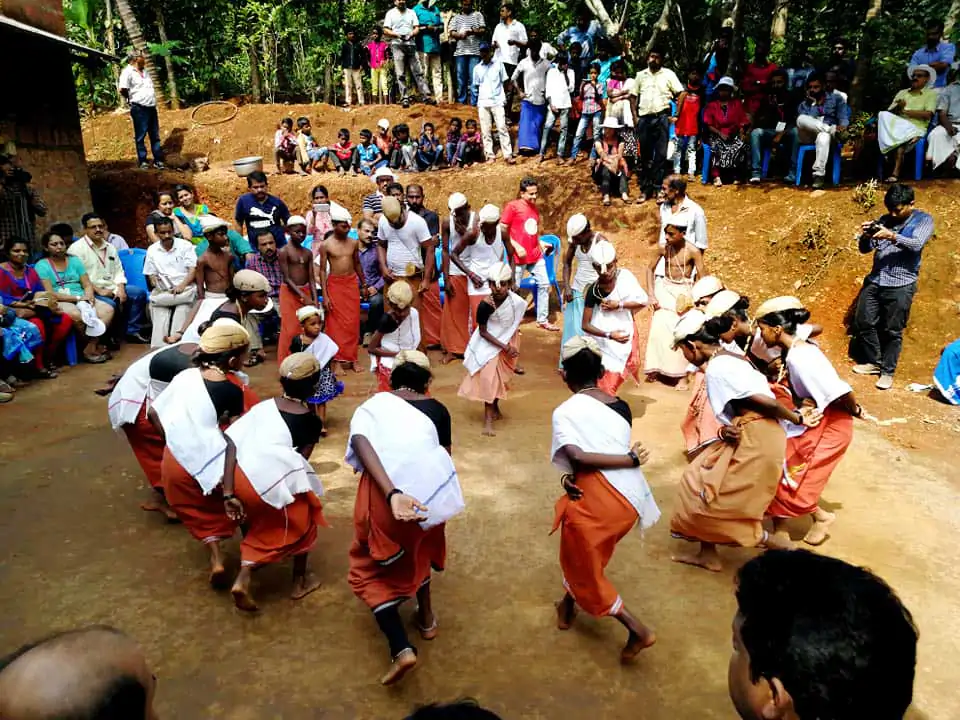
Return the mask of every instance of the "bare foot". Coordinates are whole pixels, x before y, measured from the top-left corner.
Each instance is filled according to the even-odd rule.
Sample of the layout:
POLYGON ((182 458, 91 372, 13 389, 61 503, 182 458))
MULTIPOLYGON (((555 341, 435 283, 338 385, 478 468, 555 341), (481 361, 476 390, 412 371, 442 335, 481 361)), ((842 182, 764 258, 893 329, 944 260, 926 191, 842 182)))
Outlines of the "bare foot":
POLYGON ((493 420, 495 421, 499 421, 503 419, 503 415, 499 408, 495 408, 493 416, 493 420))
POLYGON ((305 575, 299 577, 294 580, 294 586, 290 597, 294 600, 299 600, 305 597, 320 588, 323 583, 309 572, 305 575))
POLYGON ((835 515, 828 520, 816 520, 803 538, 803 542, 812 546, 818 546, 823 544, 830 537, 828 529, 835 519, 835 515))
POLYGON ((672 561, 683 564, 686 564, 705 569, 712 572, 720 572, 722 569, 722 564, 715 550, 705 551, 701 550, 697 553, 693 553, 676 555, 671 557, 672 561))
POLYGON ((684 378, 684 379, 679 380, 675 386, 675 389, 679 392, 684 392, 689 390, 689 385, 688 381, 684 378))
POLYGON ((645 382, 649 383, 653 383, 657 381, 658 375, 657 373, 649 373, 645 375, 645 382))
POLYGON ((257 612, 259 609, 250 592, 249 587, 242 587, 235 584, 231 590, 235 605, 239 609, 248 612, 257 612))
POLYGON ((435 614, 432 612, 422 617, 419 609, 417 610, 416 623, 417 629, 423 639, 427 641, 435 639, 438 634, 438 622, 435 614))
POLYGON ((221 561, 215 561, 211 563, 211 570, 209 578, 211 586, 218 589, 224 588, 229 584, 229 580, 226 569, 221 561))
POLYGON ((633 660, 641 651, 654 645, 656 641, 656 636, 654 632, 648 628, 644 628, 639 634, 632 631, 629 633, 628 640, 621 653, 620 659, 622 663, 627 663, 633 660))
POLYGON ((381 685, 388 686, 394 684, 400 681, 406 674, 414 669, 417 663, 417 659, 416 655, 412 649, 408 648, 399 653, 393 662, 391 668, 381 679, 381 685))
POLYGON ((488 437, 495 437, 496 435, 491 422, 486 422, 482 431, 482 435, 488 437))
POLYGON ((557 618, 557 629, 565 631, 570 629, 577 614, 577 609, 575 603, 571 600, 565 598, 556 604, 557 618))
POLYGON ((154 500, 145 502, 140 505, 141 509, 148 512, 159 512, 165 515, 167 521, 172 524, 181 522, 175 511, 164 502, 154 500))
POLYGON ((784 531, 767 535, 764 541, 760 546, 773 549, 781 549, 792 550, 796 548, 795 544, 790 538, 788 534, 784 531))
POLYGON ((445 351, 442 356, 440 361, 442 365, 448 364, 455 359, 453 355, 445 351))
POLYGON ((363 373, 364 371, 362 367, 358 363, 352 362, 348 364, 350 368, 354 373, 363 373))

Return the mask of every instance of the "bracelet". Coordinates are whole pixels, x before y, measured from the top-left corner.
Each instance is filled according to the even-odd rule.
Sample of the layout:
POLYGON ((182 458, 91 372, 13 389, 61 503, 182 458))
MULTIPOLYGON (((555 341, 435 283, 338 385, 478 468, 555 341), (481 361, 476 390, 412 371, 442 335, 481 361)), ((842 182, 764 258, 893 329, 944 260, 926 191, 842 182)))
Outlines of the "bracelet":
POLYGON ((639 457, 635 451, 631 450, 626 454, 631 458, 634 469, 635 468, 640 466, 640 461, 639 457))
POLYGON ((611 339, 611 332, 608 331, 604 333, 604 337, 607 339, 611 339))
POLYGON ((229 500, 236 499, 236 496, 233 494, 228 494, 224 493, 223 497, 225 501, 229 500))
POLYGON ((387 492, 386 499, 388 504, 389 504, 393 496, 399 494, 403 494, 402 490, 398 489, 399 488, 395 488, 388 493, 387 492))
POLYGON ((798 410, 796 415, 797 419, 794 424, 801 425, 803 424, 803 420, 804 420, 802 413, 798 410))
POLYGON ((625 309, 624 308, 624 302, 621 300, 619 303, 618 309, 621 310, 625 309))

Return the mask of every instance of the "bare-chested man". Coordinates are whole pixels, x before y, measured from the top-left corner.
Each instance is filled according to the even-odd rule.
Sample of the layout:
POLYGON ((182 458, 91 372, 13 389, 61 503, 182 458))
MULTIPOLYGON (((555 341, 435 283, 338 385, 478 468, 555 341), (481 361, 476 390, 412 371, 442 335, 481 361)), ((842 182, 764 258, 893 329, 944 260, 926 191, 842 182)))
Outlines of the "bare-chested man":
POLYGON ((340 348, 334 358, 342 367, 352 369, 356 372, 363 372, 358 364, 358 348, 360 341, 360 319, 361 285, 363 297, 367 297, 367 288, 359 253, 359 242, 349 236, 352 220, 350 213, 340 206, 331 209, 332 230, 320 244, 317 259, 318 272, 326 317, 326 333, 340 348))
POLYGON ((297 311, 300 307, 318 304, 316 286, 313 280, 313 253, 308 249, 301 247, 307 233, 306 220, 300 216, 291 216, 287 222, 287 230, 290 240, 278 253, 280 267, 283 279, 280 289, 279 298, 281 326, 277 350, 279 364, 290 354, 290 344, 294 337, 300 333, 301 326, 297 318, 297 311))
POLYGON ((680 351, 674 349, 673 331, 679 319, 677 311, 677 299, 682 295, 690 295, 694 281, 705 274, 702 251, 686 239, 686 226, 669 222, 664 228, 666 243, 658 257, 653 260, 646 270, 646 283, 651 305, 655 312, 652 317, 643 370, 649 382, 655 380, 658 376, 677 379, 677 390, 685 390, 688 386, 688 363, 680 351))

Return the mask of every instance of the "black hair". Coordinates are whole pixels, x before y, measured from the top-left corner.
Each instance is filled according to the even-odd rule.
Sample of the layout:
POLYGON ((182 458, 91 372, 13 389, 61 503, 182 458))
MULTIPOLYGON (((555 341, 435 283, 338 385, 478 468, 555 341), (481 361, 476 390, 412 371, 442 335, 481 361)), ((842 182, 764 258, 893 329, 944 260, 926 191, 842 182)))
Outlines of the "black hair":
POLYGON ((648 58, 650 54, 655 54, 661 57, 661 59, 665 57, 663 50, 660 46, 654 45, 646 54, 648 58))
POLYGON ((19 236, 14 235, 8 237, 3 244, 3 250, 5 255, 9 255, 15 245, 20 244, 26 245, 29 251, 30 245, 28 240, 19 236))
POLYGON ((344 28, 345 35, 352 33, 356 34, 356 32, 355 28, 348 26, 344 28))
POLYGON ((789 83, 789 74, 786 69, 778 67, 770 74, 769 78, 776 76, 780 76, 784 78, 789 83))
POLYGON ((749 318, 748 317, 747 311, 750 305, 750 301, 748 297, 741 296, 739 300, 734 304, 728 312, 737 319, 743 322, 747 322, 749 318))
POLYGON ((299 400, 306 400, 315 394, 319 380, 321 370, 317 370, 317 372, 305 378, 299 379, 293 379, 280 376, 280 383, 284 393, 292 398, 299 400))
POLYGON ((254 182, 261 182, 267 184, 268 182, 266 174, 262 171, 252 171, 247 177, 248 188, 251 187, 254 182))
POLYGON ((424 190, 422 185, 418 183, 411 183, 406 186, 406 192, 410 192, 411 188, 415 188, 419 190, 421 194, 424 194, 424 190))
POLYGON ((462 119, 459 117, 454 117, 450 118, 450 124, 456 123, 460 125, 462 127, 463 123, 462 119))
POLYGON ((168 225, 173 229, 174 225, 172 218, 165 216, 161 217, 158 217, 151 222, 155 229, 158 227, 168 225))
POLYGON ((304 116, 301 116, 297 118, 296 124, 298 129, 302 128, 308 125, 310 125, 310 121, 308 117, 304 116))
POLYGON ((405 387, 422 394, 426 392, 427 388, 432 377, 431 371, 416 364, 411 362, 405 362, 394 367, 391 373, 390 380, 390 387, 395 390, 402 387, 405 387))
POLYGON ((464 127, 468 125, 472 125, 476 126, 478 121, 474 118, 468 118, 463 125, 464 127))
POLYGON ((622 60, 617 60, 610 65, 611 72, 622 69, 626 73, 626 63, 622 60))
POLYGON ((710 345, 714 345, 719 343, 721 336, 729 332, 733 324, 733 317, 729 315, 721 315, 723 316, 708 318, 705 322, 701 329, 686 338, 686 342, 691 342, 698 341, 710 345))
POLYGON ((576 387, 584 387, 596 384, 604 372, 601 356, 585 348, 568 358, 561 361, 561 365, 566 375, 567 382, 576 387))
POLYGON ((182 191, 186 191, 193 195, 195 192, 194 188, 187 184, 179 183, 174 186, 173 191, 177 194, 182 191))
POLYGON ((391 191, 399 189, 401 193, 405 193, 404 186, 400 183, 396 182, 392 182, 386 186, 385 191, 386 194, 389 195, 391 191))
POLYGON ((424 130, 428 127, 429 127, 434 130, 436 129, 434 123, 428 121, 423 123, 422 128, 424 130))
POLYGON ((311 201, 318 191, 319 191, 329 198, 329 192, 325 185, 319 184, 314 187, 311 191, 310 195, 311 201))
POLYGON ((91 212, 83 215, 81 219, 82 226, 85 228, 91 221, 96 219, 103 220, 102 216, 95 212, 91 212))
POLYGON ((687 191, 687 182, 681 175, 671 175, 667 180, 667 184, 670 189, 685 195, 687 191))
POLYGON ((820 82, 822 85, 824 82, 824 77, 818 70, 809 74, 804 85, 809 86, 813 82, 820 82))
POLYGON ((357 229, 361 228, 364 224, 368 224, 372 228, 376 228, 377 224, 373 222, 370 218, 362 217, 357 224, 357 229))
POLYGON ((831 557, 804 550, 771 550, 747 562, 738 573, 736 595, 741 622, 740 635, 749 657, 752 680, 779 678, 793 700, 795 713, 802 718, 873 718, 890 720, 903 718, 912 699, 918 633, 910 613, 889 585, 868 570, 831 557))
POLYGON ((559 66, 564 65, 569 65, 569 60, 568 55, 564 52, 558 52, 554 59, 555 64, 559 66))
POLYGON ((526 191, 532 187, 538 187, 539 183, 536 179, 530 176, 526 176, 520 181, 519 190, 521 193, 526 191))
POLYGON ((70 224, 63 222, 52 224, 49 229, 49 234, 54 234, 59 236, 65 240, 69 244, 72 240, 74 236, 74 229, 70 224))
POLYGON ((835 45, 842 44, 845 48, 849 48, 849 44, 848 40, 844 37, 840 36, 833 39, 831 44, 835 45))
POLYGON ((350 136, 350 130, 346 128, 340 128, 338 131, 338 136, 343 135, 349 140, 350 136))
POLYGON ((161 189, 154 193, 155 204, 159 205, 161 198, 165 196, 169 196, 172 202, 176 203, 176 198, 173 190, 165 189, 161 189))
POLYGON ((539 54, 543 46, 543 42, 538 38, 534 38, 529 40, 527 47, 529 52, 532 54, 534 53, 539 54))
POLYGON ((4 154, 0 154, 0 165, 10 164, 12 163, 12 159, 8 155, 4 154))
POLYGON ((393 127, 392 132, 393 136, 396 137, 402 132, 405 132, 409 134, 409 128, 408 124, 404 123, 399 123, 393 127))
POLYGON ((508 9, 511 14, 515 14, 515 7, 514 3, 510 2, 504 2, 500 5, 502 9, 508 9))
POLYGON ((569 49, 569 50, 572 54, 574 50, 576 47, 577 53, 582 55, 582 51, 583 49, 581 44, 579 43, 572 43, 569 49))
POLYGON ((929 18, 925 24, 925 30, 929 30, 938 29, 942 32, 944 28, 944 23, 942 20, 935 18, 929 18))
POLYGON ((685 234, 689 226, 684 224, 680 224, 676 222, 669 221, 664 225, 664 229, 668 227, 672 227, 681 232, 685 234))
POLYGON ((892 209, 898 206, 911 205, 915 200, 915 193, 912 187, 902 183, 895 183, 887 189, 884 199, 884 203, 887 209, 892 209))
POLYGON ((364 137, 368 138, 372 138, 372 133, 369 129, 365 128, 364 128, 359 131, 359 135, 362 139, 364 137))
POLYGON ((292 127, 294 123, 293 119, 290 117, 285 117, 281 120, 280 124, 281 126, 285 125, 289 125, 292 130, 292 127))
POLYGON ((245 345, 231 350, 214 353, 207 353, 198 347, 193 356, 193 361, 196 366, 201 367, 205 365, 211 365, 222 368, 228 364, 231 359, 238 356, 248 347, 245 345))
POLYGON ((599 74, 601 72, 601 68, 600 64, 595 62, 591 62, 588 67, 588 73, 591 71, 595 71, 599 74))
POLYGON ((757 318, 757 321, 772 327, 781 326, 788 335, 796 334, 798 325, 802 324, 808 321, 811 314, 809 310, 802 308, 800 309, 790 309, 777 312, 771 312, 757 318))
POLYGON ((416 708, 405 720, 500 720, 500 717, 491 711, 481 707, 477 701, 472 699, 463 699, 455 702, 442 704, 436 703, 416 708))

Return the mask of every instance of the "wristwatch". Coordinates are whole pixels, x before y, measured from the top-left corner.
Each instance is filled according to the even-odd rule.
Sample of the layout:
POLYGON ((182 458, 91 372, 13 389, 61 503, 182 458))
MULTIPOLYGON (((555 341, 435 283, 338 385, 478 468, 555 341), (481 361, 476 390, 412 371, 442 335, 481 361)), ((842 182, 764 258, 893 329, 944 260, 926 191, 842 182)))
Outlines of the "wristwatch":
POLYGON ((640 459, 638 455, 634 450, 630 450, 627 454, 632 459, 633 465, 635 468, 640 466, 640 459))

